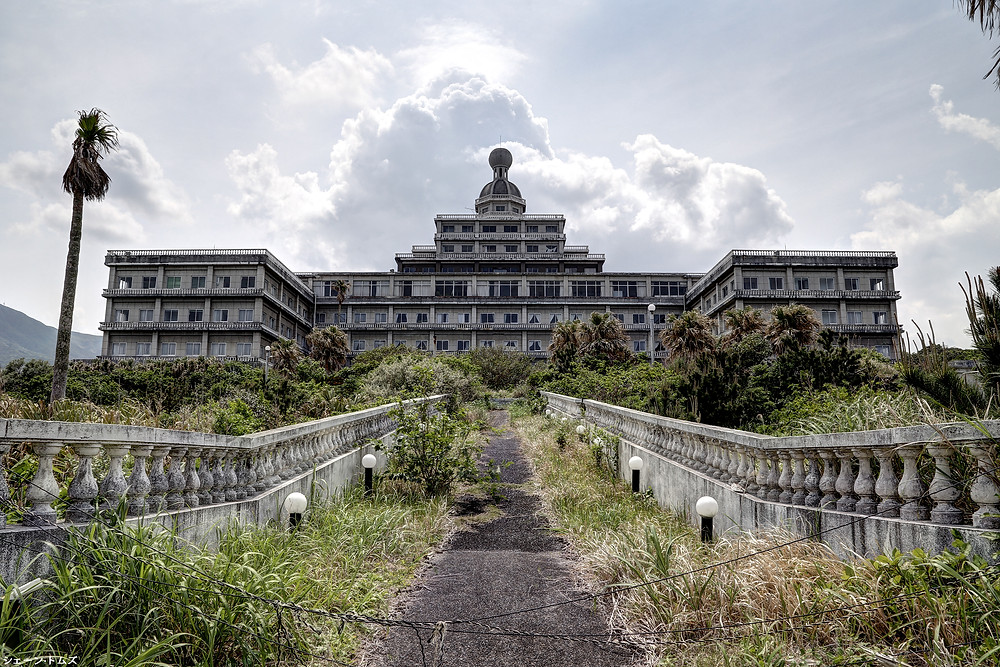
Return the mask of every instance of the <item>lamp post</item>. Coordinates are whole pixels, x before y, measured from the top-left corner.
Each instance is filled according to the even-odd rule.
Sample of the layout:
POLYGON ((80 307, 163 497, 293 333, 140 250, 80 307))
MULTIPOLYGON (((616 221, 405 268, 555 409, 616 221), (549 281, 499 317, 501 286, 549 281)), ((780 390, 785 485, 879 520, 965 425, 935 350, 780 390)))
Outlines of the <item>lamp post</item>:
POLYGON ((271 350, 271 346, 267 345, 264 349, 265 353, 264 381, 264 386, 266 391, 268 371, 269 361, 269 357, 271 350))
POLYGON ((369 453, 362 458, 362 465, 364 469, 364 483, 365 495, 367 496, 371 495, 373 486, 373 469, 377 462, 376 455, 369 453))
POLYGON ((654 342, 653 321, 656 308, 655 304, 650 303, 647 307, 649 322, 649 350, 650 364, 655 365, 654 354, 654 342))
POLYGON ((709 543, 713 541, 713 519, 717 514, 719 509, 718 502, 712 496, 703 496, 696 501, 696 512, 701 518, 701 538, 702 542, 709 543))
POLYGON ((627 463, 632 472, 632 493, 639 493, 640 487, 640 471, 643 466, 643 459, 638 456, 632 456, 627 463))
POLYGON ((307 498, 301 493, 297 492, 293 492, 286 497, 283 503, 283 508, 289 515, 289 527, 294 530, 297 529, 302 520, 302 516, 306 509, 307 505, 307 498))

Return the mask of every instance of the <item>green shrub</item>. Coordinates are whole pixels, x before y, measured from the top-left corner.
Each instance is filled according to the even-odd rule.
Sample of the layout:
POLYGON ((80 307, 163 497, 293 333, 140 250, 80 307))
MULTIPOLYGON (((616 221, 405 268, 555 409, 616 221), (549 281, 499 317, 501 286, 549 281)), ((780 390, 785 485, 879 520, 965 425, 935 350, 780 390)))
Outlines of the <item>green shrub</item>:
POLYGON ((492 348, 478 347, 465 356, 486 387, 495 390, 511 389, 526 381, 532 366, 531 358, 522 352, 510 351, 497 347, 492 348))

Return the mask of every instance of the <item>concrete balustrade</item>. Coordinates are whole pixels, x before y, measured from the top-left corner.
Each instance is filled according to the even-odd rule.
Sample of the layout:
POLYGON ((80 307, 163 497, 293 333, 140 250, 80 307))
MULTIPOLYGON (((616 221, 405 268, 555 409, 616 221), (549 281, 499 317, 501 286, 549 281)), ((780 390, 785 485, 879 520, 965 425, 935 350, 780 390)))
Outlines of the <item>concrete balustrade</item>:
POLYGON ((712 495, 720 501, 721 528, 745 529, 784 527, 816 534, 843 553, 876 554, 889 547, 940 550, 951 544, 954 529, 986 556, 994 552, 981 533, 1000 529, 1000 489, 998 485, 995 443, 1000 433, 1000 421, 912 426, 874 431, 791 437, 774 437, 661 417, 616 406, 543 392, 550 408, 559 414, 581 419, 621 438, 621 461, 635 455, 654 460, 643 467, 644 486, 651 489, 663 505, 678 508, 693 516, 694 501, 701 495, 712 495), (974 471, 967 480, 956 476, 955 469, 974 471), (963 457, 965 465, 956 469, 956 458, 963 457))

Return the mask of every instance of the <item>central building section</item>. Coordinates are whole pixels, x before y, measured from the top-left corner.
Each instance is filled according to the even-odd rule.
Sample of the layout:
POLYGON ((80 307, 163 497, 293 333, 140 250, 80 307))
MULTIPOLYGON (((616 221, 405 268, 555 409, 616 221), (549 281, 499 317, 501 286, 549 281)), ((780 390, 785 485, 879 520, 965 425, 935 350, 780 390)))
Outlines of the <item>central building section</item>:
POLYGON ((340 273, 299 275, 316 293, 316 325, 338 323, 349 334, 353 353, 398 344, 442 352, 464 352, 476 347, 500 347, 545 357, 553 326, 562 321, 586 319, 593 312, 610 313, 624 324, 636 352, 648 351, 652 331, 661 329, 670 315, 684 311, 684 294, 703 274, 605 274, 603 254, 591 253, 587 245, 567 245, 563 214, 530 214, 519 189, 508 177, 513 155, 505 148, 497 148, 488 156, 493 175, 475 201, 475 214, 442 214, 435 217, 434 245, 414 245, 409 253, 397 253, 394 273, 340 273))

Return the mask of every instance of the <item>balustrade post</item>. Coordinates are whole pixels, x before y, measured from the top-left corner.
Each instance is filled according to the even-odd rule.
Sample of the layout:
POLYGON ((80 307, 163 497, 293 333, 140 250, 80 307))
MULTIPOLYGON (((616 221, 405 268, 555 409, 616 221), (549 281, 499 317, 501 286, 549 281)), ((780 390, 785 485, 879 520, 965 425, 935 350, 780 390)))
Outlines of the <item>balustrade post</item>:
POLYGON ((728 480, 729 483, 742 483, 742 477, 739 472, 739 469, 741 461, 741 446, 734 444, 732 448, 729 452, 729 465, 727 470, 728 480))
POLYGON ((793 471, 790 482, 793 492, 789 501, 795 505, 805 505, 807 493, 805 487, 806 472, 805 471, 805 459, 806 455, 804 451, 795 449, 789 452, 793 463, 793 471))
POLYGON ((31 444, 31 449, 38 458, 38 468, 26 492, 26 497, 29 509, 25 516, 24 524, 30 526, 44 526, 54 524, 57 518, 56 510, 51 505, 59 496, 59 487, 54 477, 53 466, 54 458, 62 448, 62 443, 45 443, 37 442, 31 444))
POLYGON ((69 503, 66 514, 67 520, 74 523, 84 523, 92 520, 96 510, 95 502, 99 491, 98 484, 93 474, 92 459, 100 453, 100 445, 95 443, 80 443, 72 446, 79 459, 76 473, 68 488, 69 503))
POLYGON ((200 449, 196 448, 191 448, 186 451, 184 465, 185 490, 182 496, 185 506, 191 508, 198 507, 200 503, 199 493, 200 485, 200 481, 196 467, 196 462, 200 454, 200 449))
POLYGON ((154 446, 152 452, 152 460, 150 472, 150 493, 147 499, 148 512, 157 513, 166 508, 166 495, 169 489, 169 481, 164 470, 165 457, 170 453, 170 446, 154 446))
POLYGON ((106 511, 117 511, 120 500, 126 495, 128 485, 122 469, 123 460, 130 450, 130 445, 124 444, 116 444, 114 445, 105 445, 104 449, 110 458, 109 470, 99 486, 100 509, 106 511))
POLYGON ((853 452, 849 449, 842 449, 835 452, 839 461, 839 475, 836 481, 835 488, 840 497, 836 504, 837 510, 845 512, 854 512, 857 504, 857 499, 854 494, 855 477, 853 467, 853 452))
POLYGON ((185 478, 181 468, 186 448, 179 448, 175 447, 171 449, 170 455, 171 459, 167 473, 168 487, 166 499, 166 505, 168 510, 182 509, 184 506, 184 500, 183 495, 185 487, 185 478))
POLYGON ((266 488, 270 488, 278 484, 280 479, 277 473, 278 469, 277 464, 277 448, 274 444, 268 446, 265 455, 265 465, 267 473, 265 480, 266 488))
POLYGON ((264 448, 257 448, 255 454, 255 495, 264 491, 268 488, 267 483, 268 474, 266 468, 266 452, 264 448))
POLYGON ((921 450, 915 445, 905 445, 899 448, 899 454, 903 462, 903 472, 898 489, 898 493, 903 503, 900 509, 900 518, 913 521, 925 521, 929 519, 929 510, 920 504, 926 490, 918 475, 918 458, 921 450))
POLYGON ((728 483, 732 480, 729 470, 731 464, 730 449, 724 444, 720 442, 717 446, 718 450, 718 454, 716 462, 716 478, 724 483, 728 483))
POLYGON ((736 447, 738 460, 737 463, 736 475, 733 481, 743 486, 746 491, 746 481, 748 476, 747 471, 748 463, 747 448, 739 443, 736 447))
POLYGON ((874 451, 879 464, 879 474, 875 486, 875 491, 881 500, 877 507, 877 512, 880 516, 891 517, 899 517, 901 504, 898 499, 899 480, 895 472, 893 464, 893 456, 896 451, 892 448, 876 448, 874 451))
MULTIPOLYGON (((777 452, 768 450, 766 453, 769 464, 769 472, 767 482, 767 487, 766 500, 774 502, 778 501, 781 494, 781 489, 779 483, 780 476, 779 469, 779 457, 777 452)), ((764 493, 761 498, 765 498, 764 493)))
POLYGON ((930 514, 931 521, 942 524, 955 525, 963 523, 964 515, 953 503, 960 498, 961 493, 954 479, 951 468, 951 457, 954 451, 951 445, 944 443, 928 443, 926 449, 935 461, 935 473, 929 486, 928 492, 934 504, 930 514))
POLYGON ((875 498, 876 487, 871 464, 872 453, 870 449, 857 448, 852 451, 859 462, 858 474, 854 486, 854 491, 858 498, 855 508, 856 513, 867 515, 875 514, 878 510, 878 504, 875 498))
POLYGON ((242 452, 237 455, 236 473, 237 477, 236 492, 236 500, 242 500, 246 499, 248 495, 249 475, 250 474, 249 463, 245 453, 242 452))
POLYGON ((7 481, 7 471, 3 463, 4 458, 11 446, 8 444, 0 443, 0 529, 6 528, 6 511, 10 501, 10 493, 7 481))
POLYGON ((824 509, 835 508, 837 503, 836 486, 837 477, 835 471, 835 467, 834 463, 836 456, 833 451, 825 450, 820 450, 819 455, 823 462, 823 472, 819 482, 820 489, 823 495, 820 501, 820 507, 824 509))
POLYGON ((217 453, 211 448, 202 449, 201 460, 201 464, 198 469, 199 481, 199 506, 206 506, 213 503, 213 496, 212 491, 215 481, 212 469, 213 463, 217 453))
POLYGON ((214 465, 212 469, 213 485, 211 491, 213 503, 221 503, 226 502, 227 496, 226 492, 227 476, 224 468, 226 455, 224 451, 216 450, 214 460, 214 465))
POLYGON ((142 516, 146 513, 147 499, 151 489, 151 482, 146 470, 146 462, 153 449, 153 445, 132 445, 131 450, 133 457, 133 466, 128 481, 126 492, 128 506, 127 513, 131 516, 142 516))
POLYGON ((778 451, 778 456, 780 460, 781 473, 778 479, 778 485, 780 488, 780 492, 777 498, 778 502, 787 504, 791 502, 793 494, 791 482, 792 477, 791 464, 791 456, 790 452, 786 450, 778 451))
POLYGON ((237 452, 230 450, 225 455, 226 464, 225 473, 226 484, 225 485, 225 498, 228 503, 238 499, 237 492, 238 478, 235 469, 235 459, 237 452))
POLYGON ((749 447, 745 449, 744 455, 746 462, 744 482, 745 493, 751 495, 756 495, 759 489, 756 479, 757 479, 756 462, 757 462, 756 451, 749 447))
POLYGON ((809 468, 804 481, 804 486, 807 493, 805 500, 805 505, 809 507, 819 507, 821 502, 822 495, 820 492, 820 471, 822 466, 818 452, 810 450, 807 454, 809 462, 809 468))
POLYGON ((767 482, 770 475, 770 467, 768 458, 763 450, 754 450, 754 455, 757 462, 757 475, 755 480, 756 490, 752 493, 762 499, 766 499, 767 493, 767 482))
POLYGON ((258 478, 256 469, 257 461, 253 451, 246 451, 244 455, 247 472, 247 479, 245 489, 247 499, 254 497, 258 492, 263 490, 262 488, 258 489, 258 478))
POLYGON ((973 523, 975 527, 993 530, 1000 530, 1000 487, 997 482, 997 468, 994 458, 994 450, 992 444, 982 441, 968 443, 969 452, 977 459, 977 475, 970 489, 970 497, 978 506, 973 515, 973 523))

